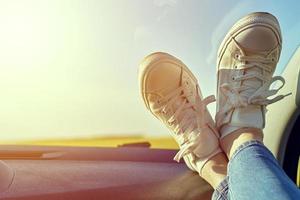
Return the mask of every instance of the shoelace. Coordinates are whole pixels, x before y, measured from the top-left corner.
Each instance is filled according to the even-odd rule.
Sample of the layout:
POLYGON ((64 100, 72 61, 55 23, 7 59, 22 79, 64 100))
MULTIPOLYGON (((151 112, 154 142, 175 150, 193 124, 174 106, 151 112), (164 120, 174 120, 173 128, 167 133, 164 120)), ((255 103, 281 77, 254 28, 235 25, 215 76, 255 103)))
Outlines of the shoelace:
POLYGON ((172 116, 167 119, 167 123, 172 127, 176 135, 181 136, 184 142, 180 145, 180 151, 175 155, 174 160, 179 162, 182 157, 189 153, 193 152, 199 142, 199 136, 205 127, 207 126, 203 116, 207 105, 215 101, 215 96, 213 95, 207 97, 201 100, 198 94, 195 103, 188 102, 186 94, 184 92, 184 86, 182 86, 172 92, 160 100, 163 102, 167 102, 162 106, 156 109, 166 114, 171 107, 172 107, 175 102, 179 102, 182 101, 180 105, 172 116), (193 112, 190 110, 193 109, 193 112))
POLYGON ((257 89, 251 85, 244 83, 240 86, 234 86, 231 84, 226 83, 220 86, 220 91, 226 96, 227 100, 222 110, 218 115, 223 119, 225 114, 234 108, 245 107, 250 104, 255 105, 261 105, 265 106, 276 102, 291 94, 291 93, 284 95, 279 95, 273 98, 269 99, 267 98, 276 95, 279 90, 285 85, 285 81, 283 77, 279 76, 275 76, 269 80, 264 77, 264 73, 271 73, 271 69, 272 70, 268 64, 274 62, 274 60, 258 56, 243 56, 239 55, 235 58, 242 62, 247 64, 242 64, 237 68, 246 70, 255 67, 259 68, 262 72, 262 74, 255 72, 247 72, 243 75, 239 75, 232 78, 234 83, 235 82, 243 81, 251 79, 256 78, 263 82, 263 85, 257 89), (269 89, 272 84, 277 81, 281 82, 281 86, 276 89, 269 89))

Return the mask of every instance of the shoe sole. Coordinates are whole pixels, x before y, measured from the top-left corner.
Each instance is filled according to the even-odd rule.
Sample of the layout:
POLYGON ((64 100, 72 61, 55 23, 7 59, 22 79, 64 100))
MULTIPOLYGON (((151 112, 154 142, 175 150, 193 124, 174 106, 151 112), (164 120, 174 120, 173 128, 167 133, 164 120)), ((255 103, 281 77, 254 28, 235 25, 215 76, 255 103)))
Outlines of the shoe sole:
MULTIPOLYGON (((198 83, 197 79, 196 78, 190 70, 182 61, 171 55, 163 52, 155 52, 145 57, 142 61, 139 68, 139 75, 140 91, 144 102, 147 108, 150 110, 146 96, 144 90, 145 86, 145 82, 147 78, 147 74, 160 63, 163 62, 167 62, 182 67, 182 70, 186 71, 193 80, 197 83, 198 83)), ((200 90, 200 97, 202 100, 202 95, 200 90)))
POLYGON ((259 25, 264 26, 269 28, 274 32, 277 37, 277 38, 280 43, 280 45, 282 41, 280 28, 279 23, 275 16, 269 13, 263 12, 256 12, 248 15, 247 15, 236 22, 229 31, 226 35, 221 44, 218 50, 218 59, 217 68, 218 68, 220 60, 227 46, 231 40, 231 38, 233 38, 239 34, 241 32, 246 29, 250 27, 259 25))

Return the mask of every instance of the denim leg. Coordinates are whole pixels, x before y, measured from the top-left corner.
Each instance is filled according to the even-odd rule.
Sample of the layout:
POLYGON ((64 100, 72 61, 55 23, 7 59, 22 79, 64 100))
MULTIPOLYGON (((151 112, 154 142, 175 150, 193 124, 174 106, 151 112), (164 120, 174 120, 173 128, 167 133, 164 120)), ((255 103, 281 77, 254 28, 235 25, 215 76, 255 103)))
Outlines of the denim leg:
POLYGON ((228 177, 226 177, 219 185, 215 190, 213 193, 212 198, 212 200, 228 200, 228 195, 227 197, 228 191, 228 177))
POLYGON ((233 155, 228 165, 228 199, 235 200, 270 200, 268 199, 277 200, 293 200, 300 199, 300 189, 292 182, 279 165, 273 155, 263 144, 258 141, 248 141, 240 146, 233 155))

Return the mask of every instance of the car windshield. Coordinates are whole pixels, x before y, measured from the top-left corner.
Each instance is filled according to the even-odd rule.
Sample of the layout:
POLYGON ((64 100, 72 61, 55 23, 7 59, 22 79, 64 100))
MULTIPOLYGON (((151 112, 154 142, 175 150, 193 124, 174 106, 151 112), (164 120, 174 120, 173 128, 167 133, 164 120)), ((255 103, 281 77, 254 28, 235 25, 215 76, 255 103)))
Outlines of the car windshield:
MULTIPOLYGON (((281 57, 276 74, 280 74, 300 42, 300 24, 299 17, 300 3, 296 1, 241 1, 233 0, 227 1, 207 0, 203 1, 195 0, 152 0, 148 1, 132 0, 89 0, 74 0, 70 1, 53 0, 33 1, 14 0, 10 1, 0 1, 0 126, 1 144, 75 145, 76 146, 115 146, 119 144, 137 142, 150 142, 153 148, 176 148, 176 144, 169 135, 169 130, 165 127, 146 110, 140 96, 137 75, 138 65, 142 58, 150 53, 157 51, 167 52, 183 60, 198 77, 204 96, 214 94, 216 89, 216 53, 221 40, 234 22, 250 12, 263 11, 272 13, 280 20, 283 36, 283 45, 281 57)), ((209 110, 215 114, 215 105, 210 105, 209 110)))

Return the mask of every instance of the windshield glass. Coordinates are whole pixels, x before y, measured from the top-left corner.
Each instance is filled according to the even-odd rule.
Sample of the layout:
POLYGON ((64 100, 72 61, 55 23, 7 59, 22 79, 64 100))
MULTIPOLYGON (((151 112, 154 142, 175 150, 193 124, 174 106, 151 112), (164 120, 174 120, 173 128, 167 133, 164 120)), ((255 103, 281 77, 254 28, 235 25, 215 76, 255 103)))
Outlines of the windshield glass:
MULTIPOLYGON (((300 23, 299 18, 300 3, 296 1, 225 1, 209 0, 205 1, 161 0, 142 1, 138 0, 106 0, 98 1, 74 0, 70 1, 52 0, 34 1, 13 0, 11 1, 0 1, 0 102, 0 131, 2 144, 26 144, 102 146, 114 146, 121 143, 125 143, 149 141, 155 147, 176 148, 176 144, 169 136, 169 131, 146 110, 140 96, 137 75, 138 64, 143 57, 154 51, 163 51, 168 52, 183 60, 198 77, 204 96, 214 94, 216 86, 215 65, 218 46, 228 30, 236 20, 251 12, 258 11, 270 12, 278 18, 281 25, 283 36, 283 49, 276 73, 280 73, 299 44, 300 23)), ((215 113, 214 105, 209 106, 210 112, 215 113)))

